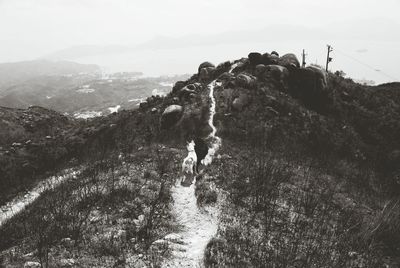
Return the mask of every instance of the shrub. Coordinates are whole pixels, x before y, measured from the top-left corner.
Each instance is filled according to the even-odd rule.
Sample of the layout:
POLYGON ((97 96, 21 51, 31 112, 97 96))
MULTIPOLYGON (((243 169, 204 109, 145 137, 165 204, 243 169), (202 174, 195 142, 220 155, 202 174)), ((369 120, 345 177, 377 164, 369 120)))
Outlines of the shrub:
POLYGON ((218 194, 215 190, 211 188, 211 183, 205 180, 200 180, 202 181, 196 181, 196 183, 195 194, 197 199, 197 203, 199 206, 212 204, 217 202, 218 194))

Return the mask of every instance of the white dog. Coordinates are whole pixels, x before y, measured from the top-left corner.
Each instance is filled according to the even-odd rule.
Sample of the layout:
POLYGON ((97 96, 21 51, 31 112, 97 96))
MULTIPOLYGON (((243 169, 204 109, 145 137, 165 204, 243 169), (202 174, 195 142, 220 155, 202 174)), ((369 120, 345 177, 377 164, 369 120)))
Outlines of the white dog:
POLYGON ((187 157, 185 158, 182 164, 182 172, 184 175, 187 174, 192 174, 190 175, 196 174, 197 156, 194 148, 195 146, 195 144, 193 140, 189 143, 187 143, 187 147, 188 153, 187 157))

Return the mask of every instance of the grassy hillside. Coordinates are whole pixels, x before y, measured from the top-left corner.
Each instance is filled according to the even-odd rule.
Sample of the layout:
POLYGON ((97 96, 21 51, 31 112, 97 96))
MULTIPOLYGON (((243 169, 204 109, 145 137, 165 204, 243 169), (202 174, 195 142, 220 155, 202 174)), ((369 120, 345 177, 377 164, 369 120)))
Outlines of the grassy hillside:
POLYGON ((86 122, 71 122, 59 139, 68 157, 84 167, 79 178, 45 194, 17 218, 7 223, 0 231, 9 236, 1 245, 5 264, 17 266, 28 260, 34 260, 54 266, 61 265, 59 260, 72 261, 84 265, 101 261, 109 266, 150 265, 158 266, 163 258, 168 258, 168 249, 156 244, 158 239, 176 227, 169 213, 170 188, 178 171, 185 141, 195 138, 206 138, 210 131, 208 124, 210 99, 207 85, 214 79, 218 80, 214 93, 217 105, 214 123, 222 140, 222 146, 211 166, 201 167, 208 176, 198 176, 196 184, 198 206, 218 202, 220 209, 220 220, 218 234, 207 246, 204 263, 207 267, 397 267, 400 262, 399 214, 400 170, 400 84, 394 83, 372 87, 360 85, 337 74, 327 73, 317 67, 301 68, 294 56, 251 53, 249 57, 215 66, 207 62, 200 65, 198 73, 185 81, 178 81, 166 97, 150 97, 136 110, 126 111, 86 122), (32 228, 38 221, 43 228, 32 228))

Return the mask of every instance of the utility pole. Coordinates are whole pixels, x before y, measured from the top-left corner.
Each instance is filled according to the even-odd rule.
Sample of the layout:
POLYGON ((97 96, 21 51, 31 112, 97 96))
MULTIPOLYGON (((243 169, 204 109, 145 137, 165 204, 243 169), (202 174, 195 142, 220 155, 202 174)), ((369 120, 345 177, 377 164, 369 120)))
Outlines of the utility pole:
POLYGON ((330 52, 334 51, 333 50, 333 48, 329 45, 327 45, 328 50, 327 51, 326 69, 327 73, 328 71, 328 65, 332 60, 332 58, 330 56, 330 52))
POLYGON ((303 48, 302 55, 302 68, 305 68, 306 64, 305 58, 306 58, 305 50, 303 48))

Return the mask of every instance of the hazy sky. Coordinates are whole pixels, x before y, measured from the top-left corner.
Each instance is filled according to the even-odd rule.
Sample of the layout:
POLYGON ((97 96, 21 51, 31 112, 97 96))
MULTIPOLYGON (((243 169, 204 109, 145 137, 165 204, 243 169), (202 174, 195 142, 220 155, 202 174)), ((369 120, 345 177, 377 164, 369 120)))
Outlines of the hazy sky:
MULTIPOLYGON (((322 28, 326 25, 341 25, 345 27, 355 21, 367 20, 371 23, 384 21, 383 25, 394 24, 400 25, 400 0, 253 0, 84 0, 0 0, 0 62, 13 61, 36 58, 54 51, 77 45, 137 44, 158 36, 167 36, 176 37, 188 34, 212 34, 236 30, 254 30, 276 24, 281 24, 322 28)), ((389 33, 394 36, 400 40, 399 32, 389 33)))

